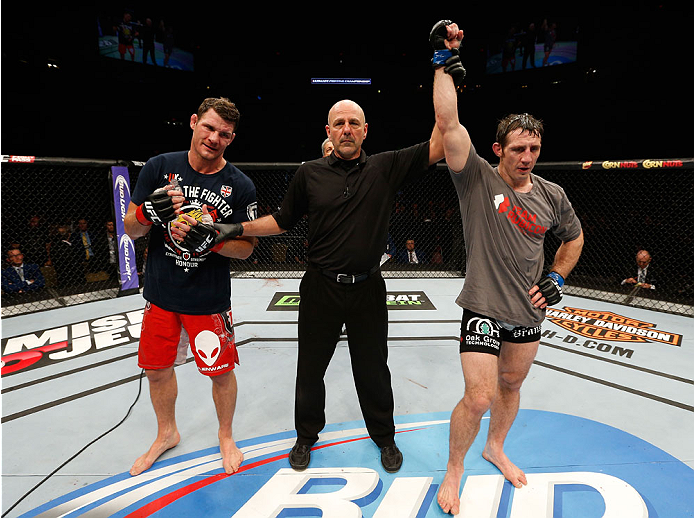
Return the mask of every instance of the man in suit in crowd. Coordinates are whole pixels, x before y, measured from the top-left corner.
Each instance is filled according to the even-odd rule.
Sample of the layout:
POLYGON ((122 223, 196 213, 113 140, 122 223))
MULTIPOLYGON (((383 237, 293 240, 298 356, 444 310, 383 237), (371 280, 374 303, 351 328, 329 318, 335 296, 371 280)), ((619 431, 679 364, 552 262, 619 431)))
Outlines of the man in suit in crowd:
POLYGON ((91 231, 88 227, 88 221, 84 218, 80 218, 77 223, 77 228, 70 237, 70 241, 73 246, 78 257, 81 256, 84 266, 85 273, 98 271, 99 267, 99 259, 96 255, 95 248, 95 239, 91 231))
POLYGON ((636 274, 626 278, 621 281, 621 284, 628 287, 635 287, 638 285, 642 289, 647 289, 656 290, 656 281, 654 269, 651 265, 652 258, 649 252, 645 250, 638 250, 636 257, 636 262, 637 268, 635 272, 633 271, 630 273, 636 274))
POLYGON ((427 261, 424 252, 416 248, 414 239, 408 238, 405 245, 405 249, 399 252, 398 256, 401 263, 406 264, 421 264, 427 261))
POLYGON ((69 224, 64 222, 58 224, 54 238, 51 247, 51 261, 55 270, 58 290, 63 294, 67 294, 70 289, 75 288, 84 282, 84 278, 83 271, 81 267, 82 263, 83 251, 81 244, 78 250, 72 244, 69 224))
POLYGON ((8 250, 7 255, 7 260, 10 266, 2 271, 2 289, 4 295, 17 296, 28 293, 38 291, 43 289, 45 285, 45 280, 40 268, 37 264, 29 263, 24 263, 24 256, 20 249, 13 247, 8 250))

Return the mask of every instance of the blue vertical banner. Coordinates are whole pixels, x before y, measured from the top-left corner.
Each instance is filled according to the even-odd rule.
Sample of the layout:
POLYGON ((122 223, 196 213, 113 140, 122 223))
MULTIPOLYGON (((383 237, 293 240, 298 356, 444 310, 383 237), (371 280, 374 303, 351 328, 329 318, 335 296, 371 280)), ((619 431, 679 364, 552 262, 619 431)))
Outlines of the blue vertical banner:
POLYGON ((112 166, 111 172, 115 214, 115 223, 118 246, 119 270, 121 291, 139 288, 139 280, 137 272, 135 247, 133 241, 125 232, 124 219, 130 203, 130 185, 128 168, 123 166, 112 166))

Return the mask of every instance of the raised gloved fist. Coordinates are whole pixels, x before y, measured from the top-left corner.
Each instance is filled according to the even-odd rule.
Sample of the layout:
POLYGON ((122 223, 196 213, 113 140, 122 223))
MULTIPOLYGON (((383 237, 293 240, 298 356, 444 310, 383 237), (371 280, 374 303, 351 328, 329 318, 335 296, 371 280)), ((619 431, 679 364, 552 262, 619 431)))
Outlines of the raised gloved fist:
POLYGON ((144 202, 137 208, 136 215, 139 222, 144 225, 161 224, 174 220, 176 216, 172 197, 168 195, 168 190, 161 188, 156 190, 146 198, 144 202))
POLYGON ((434 50, 444 50, 447 48, 445 42, 447 38, 447 26, 453 23, 449 20, 441 20, 434 25, 430 32, 429 40, 431 45, 434 50))
POLYGON ((242 224, 238 223, 223 224, 198 222, 198 225, 191 225, 190 229, 183 240, 178 244, 184 249, 196 253, 203 253, 209 250, 216 252, 221 248, 226 240, 243 235, 243 228, 242 224))
POLYGON ((562 288, 564 281, 562 277, 555 272, 551 272, 548 276, 542 278, 537 284, 539 290, 543 295, 548 306, 557 304, 562 299, 563 293, 562 288))
POLYGON ((466 71, 461 62, 460 57, 459 48, 454 48, 448 49, 446 45, 448 34, 447 26, 453 23, 451 20, 441 20, 435 24, 430 33, 429 39, 434 51, 432 62, 433 68, 445 67, 443 71, 451 76, 455 86, 459 86, 463 81, 466 75, 466 71))

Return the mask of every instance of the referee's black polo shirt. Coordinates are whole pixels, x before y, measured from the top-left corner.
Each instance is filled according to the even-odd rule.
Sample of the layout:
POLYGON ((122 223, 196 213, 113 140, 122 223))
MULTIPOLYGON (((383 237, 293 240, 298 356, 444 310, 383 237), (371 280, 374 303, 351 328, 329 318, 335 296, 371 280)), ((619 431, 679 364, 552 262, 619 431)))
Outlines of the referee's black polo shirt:
POLYGON ((366 272, 379 263, 386 246, 389 221, 395 194, 406 183, 419 178, 429 170, 429 140, 411 147, 367 156, 363 150, 358 159, 347 161, 337 158, 334 153, 329 156, 304 163, 300 165, 291 181, 279 211, 273 214, 280 228, 290 230, 306 213, 308 216, 308 256, 309 266, 338 273, 355 274, 366 272))

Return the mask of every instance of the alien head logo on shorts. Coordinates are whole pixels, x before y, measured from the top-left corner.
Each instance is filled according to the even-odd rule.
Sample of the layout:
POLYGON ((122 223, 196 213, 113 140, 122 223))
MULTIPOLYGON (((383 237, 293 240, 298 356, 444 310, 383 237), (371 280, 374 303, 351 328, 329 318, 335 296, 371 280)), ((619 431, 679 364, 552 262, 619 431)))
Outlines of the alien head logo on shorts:
POLYGON ((197 334, 195 341, 195 345, 198 355, 204 362, 209 367, 213 366, 219 356, 221 350, 221 346, 219 338, 214 332, 208 330, 204 330, 197 334))

